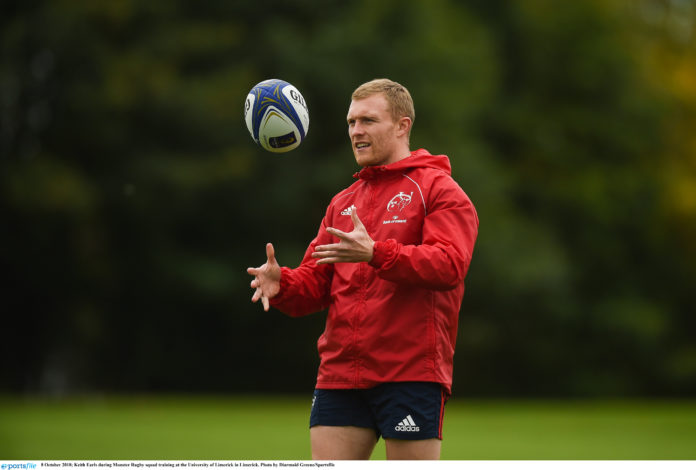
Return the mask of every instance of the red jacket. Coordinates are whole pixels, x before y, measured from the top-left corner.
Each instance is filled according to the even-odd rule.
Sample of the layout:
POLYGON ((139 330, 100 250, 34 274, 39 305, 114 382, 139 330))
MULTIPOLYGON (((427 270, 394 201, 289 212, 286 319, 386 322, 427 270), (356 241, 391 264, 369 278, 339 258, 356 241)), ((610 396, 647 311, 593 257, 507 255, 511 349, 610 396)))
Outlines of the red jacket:
POLYGON ((366 167, 356 174, 357 181, 332 199, 317 235, 308 248, 300 266, 296 269, 282 268, 279 295, 270 300, 272 306, 291 316, 300 316, 329 308, 325 330, 318 341, 320 364, 316 387, 330 389, 369 388, 385 382, 424 381, 441 383, 450 393, 459 311, 464 292, 464 279, 470 263, 478 229, 478 218, 473 204, 451 176, 450 160, 444 155, 432 155, 422 148, 401 161, 386 166, 366 167), (318 265, 311 256, 315 246, 338 242, 324 230, 332 226, 348 233, 354 229, 349 212, 357 207, 358 215, 375 243, 373 259, 368 263, 342 263, 318 265))

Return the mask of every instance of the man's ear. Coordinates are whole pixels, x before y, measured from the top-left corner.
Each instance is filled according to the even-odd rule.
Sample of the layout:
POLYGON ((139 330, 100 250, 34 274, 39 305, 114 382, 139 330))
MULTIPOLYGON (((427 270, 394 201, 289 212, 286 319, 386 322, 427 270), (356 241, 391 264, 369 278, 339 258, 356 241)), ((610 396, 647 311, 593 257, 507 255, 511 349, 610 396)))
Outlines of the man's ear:
POLYGON ((408 135, 412 125, 412 120, 408 117, 404 116, 399 119, 397 128, 398 136, 400 137, 405 135, 407 136, 408 135))

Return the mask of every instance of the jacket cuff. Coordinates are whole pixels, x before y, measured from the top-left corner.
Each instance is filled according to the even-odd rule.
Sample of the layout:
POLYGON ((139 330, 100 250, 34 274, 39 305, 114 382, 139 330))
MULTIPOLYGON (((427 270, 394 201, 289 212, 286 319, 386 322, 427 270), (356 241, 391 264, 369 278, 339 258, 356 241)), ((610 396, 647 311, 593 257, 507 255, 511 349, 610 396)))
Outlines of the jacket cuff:
POLYGON ((292 269, 285 267, 281 267, 281 274, 279 290, 278 294, 269 300, 269 305, 274 306, 281 304, 284 300, 285 294, 288 290, 289 284, 289 275, 292 269))
POLYGON ((376 269, 381 269, 385 267, 393 261, 397 254, 397 250, 398 246, 396 240, 392 239, 389 239, 385 241, 375 241, 373 248, 373 255, 372 260, 369 261, 369 265, 376 269))

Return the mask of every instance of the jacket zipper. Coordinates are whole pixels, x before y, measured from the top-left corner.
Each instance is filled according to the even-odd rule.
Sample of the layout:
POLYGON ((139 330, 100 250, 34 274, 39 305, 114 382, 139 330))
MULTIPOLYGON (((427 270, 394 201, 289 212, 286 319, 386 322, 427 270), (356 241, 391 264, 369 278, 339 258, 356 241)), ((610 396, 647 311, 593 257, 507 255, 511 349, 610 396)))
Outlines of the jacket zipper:
MULTIPOLYGON (((360 307, 356 315, 353 333, 353 340, 355 351, 355 386, 358 387, 361 379, 361 369, 362 365, 361 354, 359 347, 359 342, 360 336, 359 332, 362 320, 368 313, 366 310, 367 288, 367 268, 366 263, 360 263, 358 268, 360 287, 360 307)), ((374 193, 371 181, 366 181, 367 193, 368 197, 366 199, 367 202, 364 214, 361 218, 367 230, 372 224, 374 200, 374 193)))

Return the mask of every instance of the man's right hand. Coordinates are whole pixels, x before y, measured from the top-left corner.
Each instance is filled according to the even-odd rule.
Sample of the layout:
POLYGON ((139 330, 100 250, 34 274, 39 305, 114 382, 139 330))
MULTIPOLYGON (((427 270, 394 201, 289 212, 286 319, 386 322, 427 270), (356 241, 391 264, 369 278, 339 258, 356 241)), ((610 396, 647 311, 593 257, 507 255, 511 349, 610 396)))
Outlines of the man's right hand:
POLYGON ((250 284, 252 289, 256 289, 251 299, 254 303, 261 299, 265 311, 269 311, 269 300, 277 295, 280 289, 281 268, 275 258, 273 244, 269 243, 266 246, 267 262, 258 268, 248 268, 247 272, 254 277, 250 284))

